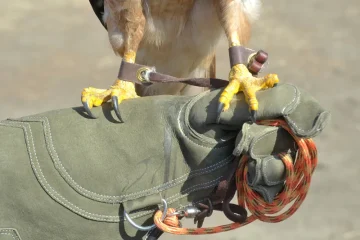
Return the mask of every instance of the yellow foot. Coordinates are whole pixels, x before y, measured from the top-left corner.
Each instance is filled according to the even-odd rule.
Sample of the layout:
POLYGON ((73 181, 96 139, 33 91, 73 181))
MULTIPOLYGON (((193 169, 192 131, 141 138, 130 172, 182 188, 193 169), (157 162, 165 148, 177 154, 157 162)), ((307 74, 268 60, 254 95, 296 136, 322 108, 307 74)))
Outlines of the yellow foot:
POLYGON ((108 101, 112 99, 114 110, 118 118, 121 120, 121 118, 118 105, 125 99, 137 98, 138 96, 135 91, 135 87, 133 83, 119 80, 117 80, 114 85, 109 88, 111 89, 98 89, 90 87, 83 90, 81 96, 81 100, 86 111, 91 118, 97 118, 91 113, 91 108, 99 106, 108 101))
POLYGON ((230 105, 230 102, 234 96, 236 94, 241 91, 244 93, 246 102, 248 103, 250 108, 252 121, 256 121, 256 117, 258 108, 258 101, 256 97, 256 92, 260 90, 274 87, 279 81, 277 74, 269 74, 264 77, 260 78, 255 77, 251 74, 246 66, 242 64, 238 64, 233 66, 230 72, 229 77, 229 84, 225 88, 221 94, 219 99, 219 103, 218 114, 229 109, 230 105))

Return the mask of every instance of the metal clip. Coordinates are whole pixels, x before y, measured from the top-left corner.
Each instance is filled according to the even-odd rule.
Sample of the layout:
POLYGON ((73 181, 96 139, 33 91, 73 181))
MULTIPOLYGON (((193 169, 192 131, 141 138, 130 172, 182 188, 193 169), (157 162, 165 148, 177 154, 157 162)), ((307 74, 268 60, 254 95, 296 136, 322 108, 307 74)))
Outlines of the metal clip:
POLYGON ((197 214, 199 214, 201 211, 197 208, 192 206, 188 206, 190 207, 187 207, 183 210, 177 211, 173 213, 168 215, 169 216, 176 216, 188 218, 195 218, 197 214))
MULTIPOLYGON (((125 218, 132 226, 141 231, 149 231, 155 228, 156 228, 156 225, 154 223, 153 225, 144 227, 137 224, 133 221, 125 210, 124 211, 124 216, 125 218)), ((164 207, 162 216, 161 221, 164 221, 168 207, 167 203, 165 199, 162 199, 162 200, 164 207)))

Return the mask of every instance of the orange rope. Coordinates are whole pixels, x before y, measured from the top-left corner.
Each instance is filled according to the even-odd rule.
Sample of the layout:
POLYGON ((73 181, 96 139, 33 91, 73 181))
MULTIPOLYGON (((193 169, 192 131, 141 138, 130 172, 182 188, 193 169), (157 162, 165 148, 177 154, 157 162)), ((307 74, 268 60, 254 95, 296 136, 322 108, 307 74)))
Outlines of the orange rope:
MULTIPOLYGON (((244 156, 240 159, 238 168, 236 172, 236 180, 238 203, 240 206, 247 207, 251 214, 244 223, 233 223, 214 227, 200 228, 179 228, 180 224, 179 219, 175 216, 165 218, 164 222, 161 221, 162 214, 161 210, 157 211, 154 217, 154 221, 157 227, 164 232, 179 235, 192 235, 213 234, 232 230, 246 225, 258 219, 264 222, 274 223, 282 221, 288 218, 296 212, 306 197, 311 181, 311 176, 317 164, 317 151, 316 146, 312 139, 306 139, 300 138, 294 135, 284 120, 267 120, 257 122, 257 124, 282 127, 290 133, 299 147, 299 151, 294 165, 290 156, 283 153, 279 154, 279 156, 283 162, 286 168, 286 179, 284 188, 282 192, 278 194, 272 203, 265 202, 261 196, 247 185, 247 174, 248 170, 247 165, 248 157, 244 156), (295 201, 288 210, 281 214, 276 216, 269 216, 269 214, 275 214, 279 212, 292 201, 295 201)), ((169 208, 168 214, 175 212, 175 209, 169 208)))

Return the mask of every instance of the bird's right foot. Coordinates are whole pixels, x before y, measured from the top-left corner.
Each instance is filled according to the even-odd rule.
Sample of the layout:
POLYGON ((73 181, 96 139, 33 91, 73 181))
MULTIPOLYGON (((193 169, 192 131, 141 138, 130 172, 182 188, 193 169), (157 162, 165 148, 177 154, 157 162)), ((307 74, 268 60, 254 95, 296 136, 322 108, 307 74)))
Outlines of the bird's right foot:
POLYGON ((99 89, 90 87, 83 89, 81 96, 81 100, 84 107, 88 115, 93 118, 96 118, 91 111, 92 107, 97 107, 110 100, 111 99, 113 103, 114 110, 118 118, 121 120, 120 112, 118 107, 121 102, 126 99, 130 99, 139 97, 135 91, 135 87, 134 83, 124 81, 120 80, 117 80, 114 85, 107 89, 99 89))

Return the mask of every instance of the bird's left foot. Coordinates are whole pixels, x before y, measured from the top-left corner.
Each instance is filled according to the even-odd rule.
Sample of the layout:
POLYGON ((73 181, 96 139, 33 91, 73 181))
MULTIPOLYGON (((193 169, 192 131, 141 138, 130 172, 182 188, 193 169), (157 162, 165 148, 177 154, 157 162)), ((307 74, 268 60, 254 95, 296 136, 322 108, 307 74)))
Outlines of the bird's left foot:
POLYGON ((251 119, 254 123, 256 121, 258 106, 258 101, 256 97, 256 92, 260 90, 274 87, 279 81, 277 74, 269 74, 264 77, 258 78, 253 76, 249 71, 247 67, 243 64, 238 64, 233 66, 230 72, 229 77, 229 84, 225 88, 221 94, 219 99, 219 103, 218 114, 229 109, 231 101, 235 94, 241 91, 244 93, 246 102, 249 104, 251 115, 251 119))

